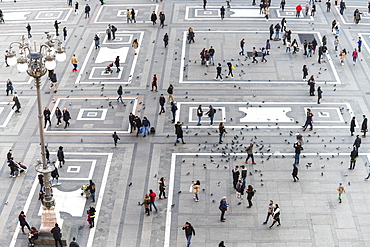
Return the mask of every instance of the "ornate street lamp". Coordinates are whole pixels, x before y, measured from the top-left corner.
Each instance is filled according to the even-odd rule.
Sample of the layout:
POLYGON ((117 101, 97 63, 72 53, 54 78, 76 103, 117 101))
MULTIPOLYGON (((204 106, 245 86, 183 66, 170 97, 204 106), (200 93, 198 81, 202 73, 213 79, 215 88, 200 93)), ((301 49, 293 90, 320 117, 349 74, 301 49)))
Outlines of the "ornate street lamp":
POLYGON ((51 188, 50 173, 55 169, 54 165, 46 162, 43 122, 43 115, 41 101, 41 94, 40 90, 41 82, 41 77, 45 75, 48 70, 53 70, 56 66, 56 60, 61 62, 66 59, 65 51, 62 47, 62 42, 58 39, 52 39, 48 32, 45 32, 48 41, 40 45, 38 51, 35 41, 33 50, 31 45, 25 42, 24 35, 21 42, 12 42, 9 47, 8 52, 6 55, 8 63, 11 66, 17 65, 18 72, 27 72, 28 75, 34 78, 37 95, 38 111, 38 120, 40 140, 41 150, 41 158, 36 165, 36 170, 44 175, 44 182, 45 194, 42 202, 43 206, 42 220, 40 231, 47 231, 49 232, 56 222, 56 219, 54 210, 55 202, 51 193, 51 188), (18 48, 18 52, 19 58, 17 59, 17 54, 14 50, 14 46, 18 48))

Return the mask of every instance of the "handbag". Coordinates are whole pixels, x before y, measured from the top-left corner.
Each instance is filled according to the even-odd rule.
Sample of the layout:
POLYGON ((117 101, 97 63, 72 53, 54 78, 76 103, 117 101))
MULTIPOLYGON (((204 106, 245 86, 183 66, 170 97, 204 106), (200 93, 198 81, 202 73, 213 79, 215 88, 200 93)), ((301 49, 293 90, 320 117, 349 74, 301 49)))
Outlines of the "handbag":
POLYGON ((189 191, 191 194, 193 191, 193 182, 190 186, 189 191))
POLYGON ((139 133, 143 133, 144 132, 144 128, 141 127, 139 131, 139 133))

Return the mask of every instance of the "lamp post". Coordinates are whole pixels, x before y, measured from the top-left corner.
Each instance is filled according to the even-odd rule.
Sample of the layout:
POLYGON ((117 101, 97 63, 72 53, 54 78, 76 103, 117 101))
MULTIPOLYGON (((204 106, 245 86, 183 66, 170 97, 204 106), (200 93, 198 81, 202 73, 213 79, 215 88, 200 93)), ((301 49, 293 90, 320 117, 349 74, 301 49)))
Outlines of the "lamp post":
POLYGON ((35 88, 36 86, 38 109, 38 120, 41 150, 41 161, 38 159, 35 169, 44 175, 44 182, 45 194, 42 202, 43 206, 43 210, 40 231, 48 231, 54 226, 56 219, 54 210, 55 202, 51 192, 50 173, 55 169, 54 165, 46 162, 45 149, 43 122, 43 117, 40 86, 41 86, 41 77, 45 75, 48 70, 53 70, 56 66, 55 60, 63 62, 66 58, 65 50, 61 47, 62 43, 59 39, 51 39, 50 33, 45 32, 48 41, 40 45, 38 50, 35 41, 34 43, 34 47, 27 43, 25 43, 25 39, 22 35, 22 42, 12 42, 9 47, 8 53, 6 55, 8 63, 11 66, 17 64, 17 69, 21 72, 27 72, 28 75, 34 78, 35 88), (16 53, 13 49, 15 45, 19 50, 19 59, 16 58, 16 53), (57 48, 54 47, 56 43, 57 48))

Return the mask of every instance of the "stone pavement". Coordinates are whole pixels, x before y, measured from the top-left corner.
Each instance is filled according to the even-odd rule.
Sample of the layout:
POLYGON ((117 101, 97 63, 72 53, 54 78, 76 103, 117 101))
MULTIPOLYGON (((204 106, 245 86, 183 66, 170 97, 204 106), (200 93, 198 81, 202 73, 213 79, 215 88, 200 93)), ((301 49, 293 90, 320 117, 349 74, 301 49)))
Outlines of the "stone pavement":
MULTIPOLYGON (((125 1, 109 0, 102 7, 97 0, 81 1, 78 14, 62 0, 50 1, 20 0, 16 3, 4 0, 0 5, 6 24, 0 24, 0 48, 3 53, 12 41, 20 41, 22 35, 27 35, 25 27, 30 22, 33 37, 26 42, 45 42, 44 32, 49 32, 55 37, 54 20, 61 21, 60 28, 67 27, 68 33, 66 42, 67 60, 57 64, 58 92, 53 94, 46 76, 42 78, 42 104, 52 110, 52 124, 45 129, 45 136, 53 161, 59 146, 65 147, 66 165, 59 169, 61 185, 53 187, 57 204, 56 211, 63 230, 63 238, 70 242, 75 235, 80 246, 155 246, 174 247, 186 245, 184 233, 181 229, 186 221, 191 222, 196 232, 191 246, 216 246, 222 240, 229 246, 366 246, 370 239, 368 184, 364 179, 368 172, 369 156, 367 139, 363 137, 355 170, 348 170, 349 156, 354 139, 349 132, 349 122, 356 116, 356 134, 360 134, 362 115, 368 115, 370 87, 368 78, 370 45, 369 18, 366 2, 357 0, 348 2, 343 17, 333 3, 331 12, 327 13, 324 1, 317 3, 316 17, 302 15, 295 19, 295 5, 306 3, 295 0, 287 2, 284 12, 279 9, 278 1, 272 1, 269 22, 259 12, 259 7, 240 0, 233 1, 222 22, 218 11, 225 1, 208 1, 207 11, 202 9, 202 1, 125 1), (278 23, 285 16, 288 27, 301 46, 298 54, 286 53, 282 41, 271 41, 271 50, 266 63, 254 64, 249 56, 239 56, 239 42, 244 37, 246 54, 250 54, 254 46, 259 52, 269 37, 269 25, 278 23), (240 206, 232 188, 231 170, 235 166, 245 164, 245 148, 251 142, 257 143, 254 149, 257 165, 247 165, 248 173, 247 182, 256 189, 252 208, 247 208, 246 197, 240 206), (185 144, 174 146, 175 138, 170 105, 166 103, 166 114, 159 115, 158 95, 164 94, 171 83, 174 87, 174 95, 178 108, 176 120, 183 122, 185 144), (151 188, 158 194, 158 180, 161 176, 166 178, 168 199, 157 201, 158 211, 146 216, 143 208, 137 205, 151 188), (216 63, 222 63, 224 78, 227 73, 227 61, 235 66, 234 77, 215 82, 216 66, 202 67, 199 55, 200 50, 214 46, 216 63), (324 63, 317 64, 317 55, 310 57, 303 56, 302 40, 315 37, 319 44, 325 34, 327 38, 328 53, 324 63), (128 116, 130 112, 149 119, 157 133, 146 137, 130 134, 128 116), (291 175, 296 131, 303 134, 304 142, 299 169, 299 182, 293 183, 291 175), (315 84, 323 89, 322 103, 317 105, 317 96, 310 98, 307 83, 302 80, 302 67, 305 63, 317 80, 315 84), (269 199, 280 204, 282 227, 270 229, 264 224, 269 199), (339 48, 348 50, 345 65, 341 66, 338 52, 334 51, 331 23, 335 19, 340 23, 339 48), (69 109, 72 117, 70 128, 57 127, 54 112, 56 106, 69 109), (197 126, 196 109, 200 103, 206 112, 210 104, 217 110, 213 126, 209 126, 209 118, 204 115, 201 126, 197 126), (96 204, 81 197, 80 189, 91 178, 97 185, 96 204), (314 112, 314 131, 301 132, 307 107, 314 112), (152 11, 166 13, 165 27, 153 26, 149 18, 152 11), (97 207, 96 227, 90 230, 86 221, 86 211, 91 205, 97 207), (230 205, 226 222, 220 222, 219 200, 225 195, 230 205), (200 202, 195 202, 188 188, 193 180, 201 181, 200 202), (364 41, 357 65, 352 65, 352 54, 359 36, 364 41), (121 72, 104 73, 105 67, 119 55, 121 72), (224 121, 227 131, 223 145, 218 144, 217 126, 224 121), (115 40, 108 40, 105 33, 108 24, 114 24, 118 29, 115 40), (346 188, 342 204, 338 203, 336 189, 340 181, 346 188), (126 9, 136 10, 137 23, 126 23, 126 9), (195 43, 187 44, 186 37, 189 26, 195 30, 195 43), (353 23, 353 12, 357 7, 363 14, 359 25, 353 23), (158 76, 158 92, 150 91, 153 74, 158 76), (72 72, 71 58, 74 53, 78 59, 78 72, 72 72), (116 101, 118 85, 123 85, 123 104, 116 101), (111 135, 116 130, 121 139, 115 149, 111 135), (84 19, 83 9, 87 3, 91 6, 90 18, 84 19), (94 34, 100 35, 101 47, 95 50, 94 34), (164 49, 163 35, 169 33, 169 47, 164 49), (140 47, 135 50, 131 44, 136 37, 140 47)), ((32 80, 24 73, 18 73, 16 67, 6 67, 2 59, 0 73, 4 92, 0 97, 0 155, 3 159, 0 174, 2 181, 0 188, 0 246, 27 246, 27 236, 20 234, 17 217, 21 209, 25 211, 30 225, 39 228, 41 219, 38 182, 34 164, 40 158, 36 95, 32 80), (28 173, 11 179, 5 158, 9 149, 13 149, 15 160, 21 161, 29 167, 28 173), (12 112, 12 97, 5 94, 5 82, 9 77, 22 103, 21 114, 12 112)))

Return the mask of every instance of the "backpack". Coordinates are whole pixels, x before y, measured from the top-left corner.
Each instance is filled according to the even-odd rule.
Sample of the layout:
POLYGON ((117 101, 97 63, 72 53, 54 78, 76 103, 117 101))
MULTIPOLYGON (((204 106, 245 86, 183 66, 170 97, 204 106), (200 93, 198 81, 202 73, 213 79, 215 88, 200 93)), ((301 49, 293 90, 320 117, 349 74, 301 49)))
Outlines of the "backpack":
POLYGON ((156 131, 154 127, 151 127, 150 129, 150 133, 155 133, 156 131))
POLYGON ((215 114, 216 113, 216 109, 213 109, 213 113, 215 114))

